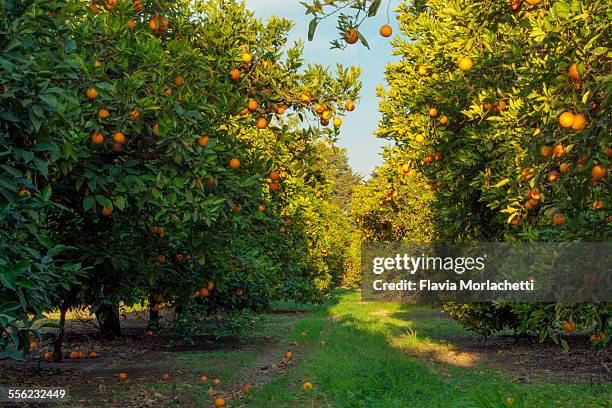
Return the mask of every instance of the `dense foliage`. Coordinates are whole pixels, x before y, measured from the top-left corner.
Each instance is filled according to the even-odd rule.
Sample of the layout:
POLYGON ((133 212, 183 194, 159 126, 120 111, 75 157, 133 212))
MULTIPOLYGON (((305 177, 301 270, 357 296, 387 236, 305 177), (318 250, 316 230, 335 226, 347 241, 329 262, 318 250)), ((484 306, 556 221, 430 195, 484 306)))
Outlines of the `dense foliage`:
POLYGON ((359 70, 340 67, 335 71, 302 63, 301 45, 287 46, 290 21, 273 18, 265 25, 235 1, 189 1, 109 0, 104 3, 76 0, 0 1, 0 167, 0 352, 18 358, 39 334, 34 324, 41 313, 57 308, 89 307, 95 313, 105 334, 119 334, 118 304, 149 303, 153 320, 161 304, 174 307, 179 315, 198 304, 203 315, 243 308, 259 309, 278 297, 300 294, 310 300, 323 298, 341 273, 346 229, 334 228, 345 220, 335 217, 327 181, 317 173, 321 139, 333 141, 341 121, 335 119, 333 128, 325 127, 333 115, 342 115, 348 102, 357 99, 359 70), (306 198, 317 193, 317 201, 306 198))

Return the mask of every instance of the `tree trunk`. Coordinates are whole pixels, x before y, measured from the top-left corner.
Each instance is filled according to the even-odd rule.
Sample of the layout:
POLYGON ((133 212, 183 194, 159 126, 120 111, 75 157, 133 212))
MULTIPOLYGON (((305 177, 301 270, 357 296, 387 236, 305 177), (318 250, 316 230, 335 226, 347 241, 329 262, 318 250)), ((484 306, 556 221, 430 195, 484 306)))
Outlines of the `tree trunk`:
POLYGON ((100 327, 100 335, 104 338, 113 338, 121 336, 121 331, 119 313, 119 306, 116 304, 103 304, 99 306, 96 312, 96 317, 100 327))
POLYGON ((153 303, 151 303, 151 305, 149 309, 149 321, 148 328, 153 329, 157 329, 159 324, 159 310, 154 310, 153 307, 153 303))
POLYGON ((58 362, 61 363, 63 359, 62 350, 64 336, 65 330, 65 319, 68 308, 64 306, 60 310, 60 314, 59 331, 58 335, 55 340, 54 345, 53 358, 54 362, 58 362))

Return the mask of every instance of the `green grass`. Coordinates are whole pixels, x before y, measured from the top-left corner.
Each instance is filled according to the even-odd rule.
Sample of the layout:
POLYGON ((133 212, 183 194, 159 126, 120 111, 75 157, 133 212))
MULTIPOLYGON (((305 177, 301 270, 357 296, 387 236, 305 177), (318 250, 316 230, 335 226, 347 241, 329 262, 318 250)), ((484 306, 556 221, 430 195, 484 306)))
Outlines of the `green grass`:
POLYGON ((256 390, 248 407, 402 407, 446 408, 461 407, 609 407, 612 388, 608 385, 592 388, 588 385, 542 384, 525 386, 517 384, 495 372, 476 366, 456 367, 452 365, 434 364, 422 358, 415 357, 413 352, 426 350, 433 352, 452 349, 454 345, 435 341, 444 335, 464 331, 451 320, 426 318, 432 311, 429 307, 371 303, 360 303, 358 291, 338 291, 330 302, 322 307, 313 315, 305 318, 295 325, 288 340, 303 341, 302 332, 306 332, 309 346, 296 354, 297 368, 282 376, 274 378, 266 385, 256 390), (315 386, 313 391, 307 393, 302 390, 303 381, 311 381, 315 386), (318 346, 321 339, 325 340, 325 347, 318 346))

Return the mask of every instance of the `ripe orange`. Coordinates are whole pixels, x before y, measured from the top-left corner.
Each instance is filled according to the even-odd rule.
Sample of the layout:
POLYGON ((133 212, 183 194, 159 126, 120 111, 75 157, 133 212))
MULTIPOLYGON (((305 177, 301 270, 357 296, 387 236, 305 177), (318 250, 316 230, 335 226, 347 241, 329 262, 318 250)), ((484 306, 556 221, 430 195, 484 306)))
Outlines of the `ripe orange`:
POLYGON ((248 107, 243 108, 241 111, 239 111, 240 116, 241 115, 245 115, 249 113, 249 111, 248 107))
POLYGON ((501 111, 505 110, 507 106, 505 101, 504 100, 500 100, 497 106, 499 111, 501 111))
POLYGON ((562 174, 566 174, 570 172, 571 169, 569 164, 564 162, 560 164, 559 169, 562 174))
POLYGON ((79 355, 80 354, 76 351, 72 351, 69 356, 71 360, 72 359, 78 359, 79 355))
POLYGON ((352 111, 354 110, 356 106, 354 102, 352 101, 347 101, 345 107, 347 111, 352 111))
POLYGON ((156 256, 155 260, 161 263, 163 263, 167 260, 166 259, 165 255, 161 254, 158 254, 160 255, 156 256))
POLYGON ((525 0, 528 4, 532 5, 536 5, 540 3, 541 0, 525 0))
POLYGON ((322 126, 327 126, 329 125, 329 121, 328 119, 324 119, 322 118, 320 122, 322 126))
POLYGON ((576 327, 576 323, 572 321, 566 321, 563 326, 565 331, 570 332, 571 332, 575 331, 576 327))
POLYGON ((280 175, 279 172, 275 171, 271 171, 269 175, 270 179, 274 181, 278 181, 280 179, 280 175))
POLYGON ((446 115, 442 115, 439 120, 440 125, 446 125, 448 122, 448 117, 446 115))
POLYGON ((566 111, 559 116, 559 123, 562 127, 567 128, 571 128, 573 124, 575 117, 575 116, 572 112, 566 111))
POLYGON ((240 168, 241 164, 240 160, 236 158, 232 158, 229 162, 229 164, 230 168, 235 169, 236 169, 240 168))
POLYGON ((553 148, 550 146, 542 146, 540 150, 540 152, 541 156, 546 157, 552 157, 553 153, 553 148))
POLYGON ((312 390, 313 386, 314 385, 310 382, 305 382, 304 381, 303 386, 304 391, 307 391, 312 390))
POLYGON ((403 174, 407 174, 409 173, 411 169, 409 164, 408 163, 404 163, 401 167, 401 171, 403 174))
POLYGON ((128 27, 131 29, 136 27, 137 26, 137 22, 134 20, 129 20, 128 23, 128 27))
POLYGON ((125 381, 127 378, 127 374, 123 372, 121 372, 117 374, 117 377, 119 381, 125 381))
POLYGON ((102 66, 103 65, 101 61, 96 59, 94 62, 94 67, 98 68, 102 66))
POLYGON ((458 63, 458 68, 464 72, 468 71, 472 69, 473 63, 472 59, 468 56, 461 57, 458 63))
POLYGON ((47 361, 51 361, 53 356, 53 353, 51 352, 45 352, 43 356, 43 358, 47 361))
POLYGON ((273 181, 268 184, 268 186, 271 191, 275 191, 279 189, 280 185, 278 182, 273 181))
POLYGON ((214 284, 212 281, 209 281, 207 285, 207 289, 210 291, 213 290, 215 285, 214 284))
POLYGON ((198 145, 202 147, 205 147, 207 144, 209 140, 209 136, 205 135, 201 135, 197 140, 198 145))
POLYGON ((578 70, 577 65, 578 64, 574 63, 572 64, 571 64, 568 70, 568 74, 571 79, 576 81, 580 79, 580 74, 578 70))
POLYGON ((551 182, 555 182, 559 180, 560 176, 560 175, 556 170, 555 172, 554 170, 550 172, 548 176, 548 180, 551 182))
POLYGON ((21 188, 18 193, 19 197, 23 197, 22 198, 26 196, 30 198, 31 198, 32 195, 30 191, 26 188, 21 188))
POLYGON ((605 148, 604 151, 605 155, 609 158, 612 158, 612 148, 608 147, 609 148, 605 148))
POLYGON ((359 37, 358 29, 354 28, 350 28, 345 32, 344 37, 345 41, 349 44, 354 44, 358 41, 359 37))
POLYGON ((428 71, 426 67, 424 66, 419 66, 418 71, 417 71, 420 76, 424 76, 428 75, 428 71))
POLYGON ((158 28, 158 24, 156 20, 154 19, 153 19, 149 21, 149 28, 152 30, 157 30, 158 28))
POLYGON ((381 36, 385 37, 389 37, 392 35, 393 31, 391 26, 387 24, 385 24, 381 26, 379 31, 381 36))
POLYGON ((267 119, 263 117, 261 117, 257 120, 256 125, 256 127, 259 129, 263 129, 267 127, 268 123, 267 119))
POLYGON ((252 390, 252 386, 249 384, 244 384, 242 387, 242 389, 243 393, 247 394, 252 390))
POLYGON ((241 77, 241 72, 237 69, 232 69, 230 72, 230 76, 231 80, 236 81, 241 77))
POLYGON ((604 205, 602 201, 598 199, 599 200, 595 200, 593 204, 593 209, 596 210, 600 210, 604 208, 604 205))
POLYGON ((244 292, 243 289, 237 289, 236 291, 236 295, 239 296, 243 296, 244 292))
POLYGON ((430 117, 434 117, 437 116, 438 112, 436 108, 434 107, 433 107, 429 109, 429 115, 430 117))
POLYGON ((434 154, 434 159, 437 161, 441 160, 441 152, 436 151, 434 154))
POLYGON ((215 180, 211 177, 204 179, 205 184, 210 187, 211 185, 212 187, 215 183, 215 180))
POLYGON ((131 120, 135 121, 139 119, 141 115, 141 113, 139 109, 134 109, 130 112, 130 116, 131 120))
POLYGON ((103 135, 101 133, 97 133, 97 132, 92 134, 91 139, 93 144, 97 144, 98 145, 103 143, 104 139, 103 135))
POLYGON ((184 81, 182 77, 183 76, 177 75, 174 80, 174 85, 181 87, 184 81))
POLYGON ((554 146, 553 151, 553 156, 557 158, 563 157, 565 154, 565 149, 563 145, 562 144, 558 144, 554 146))
POLYGON ((517 218, 512 219, 511 224, 515 226, 520 224, 520 218, 516 217, 517 218))
POLYGON ((281 233, 285 233, 286 232, 286 228, 283 226, 282 225, 279 229, 280 234, 281 233))
POLYGON ((91 358, 95 358, 97 357, 97 353, 94 351, 93 351, 89 353, 89 357, 91 358))
POLYGON ((581 114, 576 114, 575 116, 574 114, 574 119, 571 126, 572 129, 577 131, 582 130, 586 127, 587 123, 587 120, 585 116, 581 114))
POLYGON ((215 399, 214 403, 217 408, 225 407, 225 400, 222 398, 218 398, 216 399, 215 399))
POLYGON ((597 180, 602 179, 606 176, 607 171, 605 167, 601 165, 595 165, 592 170, 591 174, 593 179, 597 180))
POLYGON ((254 111, 258 109, 259 105, 259 104, 256 100, 252 99, 249 99, 247 106, 250 111, 254 111))
POLYGON ((38 346, 38 344, 36 340, 31 340, 29 344, 30 351, 31 350, 33 350, 37 348, 38 346))
POLYGON ((334 127, 339 128, 342 124, 342 119, 337 117, 333 119, 333 123, 334 127))
POLYGON ((104 207, 103 207, 102 211, 102 215, 106 217, 110 216, 111 215, 113 211, 112 208, 104 207))
POLYGON ((199 378, 199 382, 204 383, 208 381, 208 379, 205 375, 201 375, 199 378))
POLYGON ((283 105, 279 105, 276 110, 276 113, 280 115, 284 114, 284 113, 286 109, 287 108, 283 105))
POLYGON ((425 164, 429 164, 433 161, 433 157, 431 155, 427 155, 423 157, 423 163, 425 164))
POLYGON ((285 357, 288 359, 292 359, 293 355, 294 354, 290 351, 289 351, 285 353, 285 357))
POLYGON ((222 381, 218 378, 216 378, 213 380, 213 384, 215 385, 219 385, 221 382, 222 381))
POLYGON ((86 96, 90 99, 96 99, 99 95, 98 91, 95 88, 91 87, 86 90, 86 96))
POLYGON ((116 132, 113 137, 114 142, 118 144, 121 144, 125 142, 125 135, 121 132, 116 132))
POLYGON ((330 120, 332 116, 332 112, 328 110, 325 110, 322 114, 322 119, 326 120, 330 120))
POLYGON ((423 135, 420 134, 415 137, 415 141, 420 144, 424 143, 425 139, 423 135))
POLYGON ((167 373, 162 373, 160 377, 162 381, 168 381, 170 378, 169 374, 167 373))
POLYGON ((556 213, 553 217, 553 224, 557 226, 561 226, 565 224, 566 222, 566 218, 564 214, 560 213, 556 213))
POLYGON ((265 205, 263 204, 259 204, 258 208, 259 212, 263 212, 261 213, 265 212, 265 205))
POLYGON ((152 126, 152 131, 153 135, 157 136, 159 133, 159 123, 155 122, 152 126))
POLYGON ((146 337, 152 337, 153 335, 153 331, 151 330, 147 330, 145 333, 146 337))

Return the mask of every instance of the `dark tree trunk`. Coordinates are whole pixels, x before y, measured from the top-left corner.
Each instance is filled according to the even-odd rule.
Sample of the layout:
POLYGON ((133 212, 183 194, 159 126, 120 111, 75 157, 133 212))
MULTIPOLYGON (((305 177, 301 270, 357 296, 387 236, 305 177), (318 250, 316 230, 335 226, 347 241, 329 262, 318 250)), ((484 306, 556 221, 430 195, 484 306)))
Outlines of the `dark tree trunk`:
POLYGON ((63 358, 62 351, 63 342, 65 330, 65 319, 68 308, 63 306, 60 310, 60 314, 59 331, 58 335, 55 340, 54 344, 53 359, 56 362, 62 362, 63 358))
POLYGON ((151 305, 149 309, 149 322, 148 327, 151 329, 157 329, 159 324, 159 311, 158 309, 154 310, 153 307, 153 303, 151 303, 151 305))
POLYGON ((98 306, 96 313, 96 317, 100 327, 100 335, 104 338, 113 338, 121 336, 121 331, 119 313, 119 308, 118 304, 103 304, 98 306))

